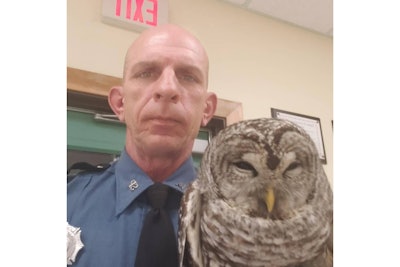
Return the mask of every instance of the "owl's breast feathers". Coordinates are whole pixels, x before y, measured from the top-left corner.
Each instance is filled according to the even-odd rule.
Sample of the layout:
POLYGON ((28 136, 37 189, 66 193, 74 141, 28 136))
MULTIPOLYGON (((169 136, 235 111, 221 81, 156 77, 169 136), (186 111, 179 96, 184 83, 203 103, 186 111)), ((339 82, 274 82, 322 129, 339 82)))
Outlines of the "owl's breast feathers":
POLYGON ((241 214, 237 210, 230 208, 224 201, 217 200, 204 207, 201 222, 201 229, 203 253, 209 258, 233 265, 240 264, 244 266, 289 266, 294 263, 304 262, 313 258, 320 254, 324 248, 331 231, 330 223, 324 214, 320 214, 309 209, 295 217, 285 221, 251 217, 241 214))
MULTIPOLYGON (((186 197, 186 220, 185 224, 186 232, 186 248, 190 248, 190 252, 186 250, 186 256, 192 263, 183 266, 272 266, 278 267, 295 266, 294 264, 311 262, 315 263, 315 259, 326 262, 325 252, 328 241, 332 236, 332 207, 329 200, 332 196, 329 186, 324 180, 320 180, 327 191, 323 190, 316 193, 313 199, 293 217, 285 220, 273 220, 245 215, 230 206, 222 199, 209 199, 205 202, 197 188, 191 188, 186 197), (191 254, 189 258, 187 254, 191 254)), ((318 266, 332 266, 331 264, 318 266)), ((197 180, 194 184, 201 182, 197 180)), ((317 266, 315 265, 303 265, 307 266, 317 266)))

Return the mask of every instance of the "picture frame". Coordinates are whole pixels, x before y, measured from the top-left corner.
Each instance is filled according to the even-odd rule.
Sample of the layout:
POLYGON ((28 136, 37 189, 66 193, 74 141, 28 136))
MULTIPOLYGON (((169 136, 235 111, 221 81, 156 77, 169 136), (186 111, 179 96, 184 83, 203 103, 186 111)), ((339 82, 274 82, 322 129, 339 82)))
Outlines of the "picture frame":
POLYGON ((272 118, 284 119, 292 122, 304 129, 309 135, 314 142, 318 151, 320 160, 321 160, 322 164, 326 164, 327 162, 324 144, 321 124, 320 119, 317 117, 310 116, 288 111, 283 110, 274 108, 271 108, 271 114, 272 118))

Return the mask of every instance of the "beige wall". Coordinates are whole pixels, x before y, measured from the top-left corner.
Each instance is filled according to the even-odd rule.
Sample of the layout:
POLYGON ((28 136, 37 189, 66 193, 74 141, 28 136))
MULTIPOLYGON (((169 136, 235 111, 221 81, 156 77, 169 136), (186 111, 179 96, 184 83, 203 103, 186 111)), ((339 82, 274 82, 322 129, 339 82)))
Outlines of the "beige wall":
MULTIPOLYGON (((253 13, 219 0, 169 0, 169 21, 189 29, 202 41, 208 52, 210 59, 210 77, 209 90, 216 92, 219 98, 240 102, 243 104, 243 113, 244 119, 263 117, 270 117, 270 108, 272 107, 321 118, 324 142, 328 163, 324 166, 330 181, 333 182, 333 131, 331 123, 333 119, 333 39, 310 31, 253 13)), ((128 46, 138 33, 101 23, 101 0, 67 0, 67 66, 113 76, 121 77, 124 54, 128 46)))

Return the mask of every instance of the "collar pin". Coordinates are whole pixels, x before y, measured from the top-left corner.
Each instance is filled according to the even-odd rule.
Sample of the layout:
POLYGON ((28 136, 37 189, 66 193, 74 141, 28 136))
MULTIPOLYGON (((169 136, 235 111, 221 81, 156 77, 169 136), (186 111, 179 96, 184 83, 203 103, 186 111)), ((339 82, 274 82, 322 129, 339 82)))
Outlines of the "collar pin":
POLYGON ((133 191, 139 187, 139 186, 136 180, 134 179, 133 179, 130 181, 129 188, 132 192, 133 191))

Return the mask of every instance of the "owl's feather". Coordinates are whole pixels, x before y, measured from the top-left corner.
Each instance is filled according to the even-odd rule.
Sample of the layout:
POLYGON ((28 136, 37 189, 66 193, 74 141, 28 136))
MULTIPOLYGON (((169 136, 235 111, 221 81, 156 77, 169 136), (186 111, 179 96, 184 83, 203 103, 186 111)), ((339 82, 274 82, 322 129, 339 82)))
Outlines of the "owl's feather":
POLYGON ((333 217, 332 192, 319 159, 315 145, 303 130, 290 122, 274 119, 257 119, 237 123, 222 130, 211 142, 204 154, 198 177, 190 186, 183 196, 180 218, 179 245, 181 266, 228 266, 315 267, 325 267, 332 266, 332 252, 333 217))

